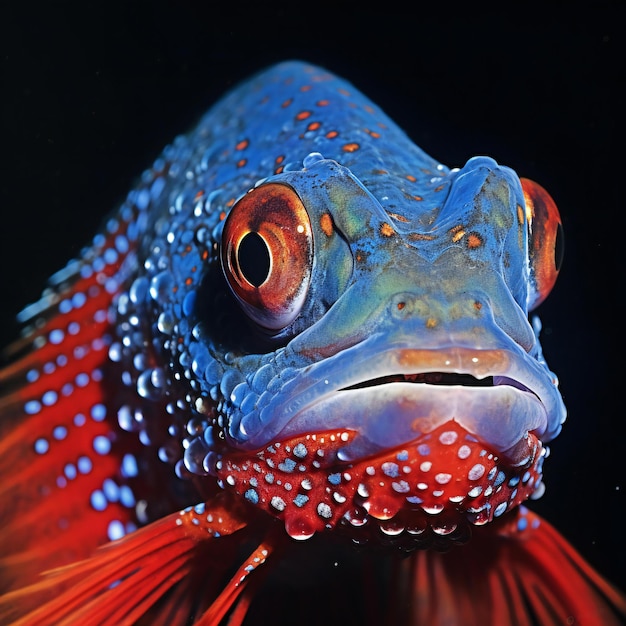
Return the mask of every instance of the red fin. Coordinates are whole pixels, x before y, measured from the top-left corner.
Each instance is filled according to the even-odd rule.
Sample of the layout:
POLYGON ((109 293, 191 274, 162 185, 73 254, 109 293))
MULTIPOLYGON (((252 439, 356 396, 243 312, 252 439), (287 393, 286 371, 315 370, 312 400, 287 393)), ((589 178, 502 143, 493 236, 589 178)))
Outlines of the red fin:
POLYGON ((104 236, 98 236, 81 257, 53 276, 41 300, 23 311, 20 317, 25 326, 22 337, 4 352, 10 361, 0 371, 0 497, 3 504, 0 515, 0 591, 19 587, 32 581, 39 571, 85 557, 98 545, 108 540, 109 524, 113 521, 126 528, 134 519, 134 510, 127 506, 129 497, 103 502, 104 512, 90 503, 92 494, 120 475, 121 452, 126 443, 116 424, 114 407, 106 407, 110 394, 105 381, 110 326, 109 311, 113 298, 122 287, 127 266, 132 265, 133 245, 128 236, 128 225, 135 217, 136 209, 126 211, 126 219, 110 219, 104 236))
POLYGON ((479 529, 469 543, 444 554, 431 551, 420 552, 407 564, 415 591, 408 623, 436 625, 449 624, 462 624, 466 626, 565 626, 620 626, 626 622, 626 596, 601 577, 551 525, 522 506, 508 518, 479 529))
POLYGON ((183 624, 202 613, 206 607, 198 603, 198 597, 205 604, 214 600, 209 611, 197 622, 205 626, 217 624, 237 600, 251 571, 263 562, 271 549, 271 543, 261 543, 243 563, 228 584, 226 578, 234 555, 241 547, 242 540, 228 537, 245 527, 242 508, 224 493, 209 503, 172 514, 100 549, 90 558, 47 573, 38 582, 0 597, 0 620, 15 619, 14 626, 44 626, 49 624, 112 625, 134 623, 164 598, 152 623, 183 624), (187 585, 203 591, 192 602, 180 602, 189 595, 187 585))

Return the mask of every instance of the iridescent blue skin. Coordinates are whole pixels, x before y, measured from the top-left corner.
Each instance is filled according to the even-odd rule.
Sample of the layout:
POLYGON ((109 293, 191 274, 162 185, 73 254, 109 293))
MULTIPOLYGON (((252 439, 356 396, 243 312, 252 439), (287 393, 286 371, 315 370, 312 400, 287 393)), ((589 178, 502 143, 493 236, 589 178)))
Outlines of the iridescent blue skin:
POLYGON ((544 442, 556 436, 566 415, 555 378, 545 364, 536 332, 528 321, 528 310, 537 300, 528 250, 528 226, 519 216, 524 200, 518 175, 487 157, 472 158, 460 169, 450 170, 424 153, 387 116, 349 84, 317 68, 291 61, 271 68, 230 93, 203 117, 195 130, 172 143, 129 196, 119 215, 131 222, 129 239, 139 244, 116 279, 133 284, 117 303, 117 336, 109 354, 125 367, 123 381, 141 397, 120 409, 120 425, 161 446, 161 457, 176 465, 178 474, 212 474, 224 451, 258 449, 291 435, 345 427, 361 433, 342 456, 350 460, 407 441, 435 426, 433 421, 414 426, 415 408, 457 417, 466 412, 463 425, 501 453, 512 449, 532 429, 544 442), (269 333, 248 319, 226 285, 220 261, 222 228, 233 203, 252 188, 268 182, 283 183, 298 194, 310 217, 314 250, 308 290, 292 322, 269 333), (508 395, 492 404, 486 395, 469 396, 459 387, 444 400, 438 388, 412 400, 408 411, 402 408, 408 382, 386 396, 366 390, 351 395, 338 391, 379 377, 434 372, 490 377, 508 395), (145 414, 145 398, 155 402, 154 421, 167 415, 167 427, 131 415, 145 414), (323 215, 332 216, 332 234, 323 215), (169 439, 155 433, 169 430, 169 439))

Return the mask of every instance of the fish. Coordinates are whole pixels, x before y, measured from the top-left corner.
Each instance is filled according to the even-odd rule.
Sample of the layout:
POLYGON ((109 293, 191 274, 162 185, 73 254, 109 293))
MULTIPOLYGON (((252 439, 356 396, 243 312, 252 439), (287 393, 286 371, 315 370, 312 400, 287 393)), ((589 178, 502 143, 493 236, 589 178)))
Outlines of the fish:
POLYGON ((22 335, 6 348, 0 376, 0 619, 3 624, 184 624, 331 623, 461 625, 618 625, 626 620, 625 594, 593 568, 551 524, 532 511, 532 501, 544 495, 543 465, 567 417, 557 378, 543 357, 537 308, 553 289, 562 263, 563 230, 557 205, 544 188, 485 155, 472 157, 461 167, 449 168, 425 153, 381 110, 347 81, 303 60, 281 61, 235 87, 203 115, 195 128, 166 147, 78 256, 51 277, 40 299, 18 314, 22 335))

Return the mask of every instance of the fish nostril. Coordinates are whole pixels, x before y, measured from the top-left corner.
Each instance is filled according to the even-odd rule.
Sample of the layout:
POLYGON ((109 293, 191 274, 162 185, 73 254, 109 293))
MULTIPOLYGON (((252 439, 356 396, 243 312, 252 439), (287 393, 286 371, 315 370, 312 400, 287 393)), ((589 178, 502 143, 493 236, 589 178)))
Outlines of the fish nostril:
POLYGON ((415 295, 407 293, 398 293, 392 297, 389 307, 391 316, 395 319, 400 320, 406 319, 414 315, 421 308, 419 300, 415 295))

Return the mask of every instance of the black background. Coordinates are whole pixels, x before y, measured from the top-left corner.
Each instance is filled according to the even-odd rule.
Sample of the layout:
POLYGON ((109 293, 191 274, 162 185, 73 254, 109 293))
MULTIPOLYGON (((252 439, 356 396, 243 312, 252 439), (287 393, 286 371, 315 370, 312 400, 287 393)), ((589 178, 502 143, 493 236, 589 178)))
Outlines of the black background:
POLYGON ((471 155, 487 154, 547 187, 561 209, 566 235, 565 265, 553 294, 539 310, 544 325, 543 344, 548 363, 559 376, 569 415, 563 434, 554 442, 546 470, 547 493, 534 507, 551 520, 594 565, 626 589, 626 567, 623 552, 626 485, 622 365, 626 306, 618 299, 625 281, 622 164, 617 158, 619 125, 624 114, 624 30, 621 3, 597 2, 585 9, 568 3, 487 5, 457 9, 454 3, 422 8, 417 2, 409 15, 387 2, 369 10, 354 3, 306 3, 279 3, 251 9, 245 4, 171 1, 149 2, 5 2, 0 10, 0 44, 2 52, 0 210, 0 338, 5 345, 17 332, 13 320, 17 310, 38 297, 45 280, 88 242, 105 215, 119 202, 141 172, 176 134, 186 131, 221 94, 249 74, 281 59, 299 58, 318 63, 350 80, 390 114, 427 152, 449 166, 461 166, 471 155))

